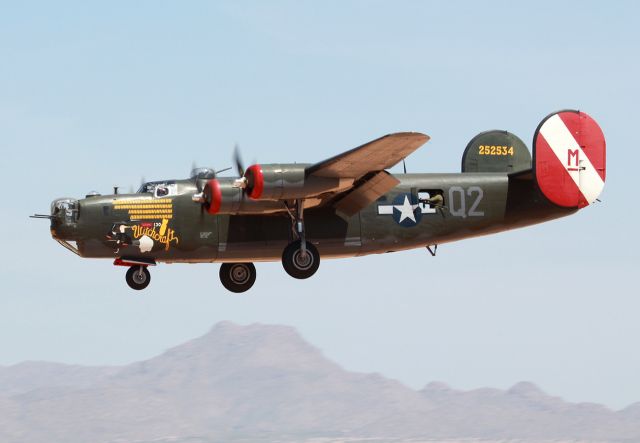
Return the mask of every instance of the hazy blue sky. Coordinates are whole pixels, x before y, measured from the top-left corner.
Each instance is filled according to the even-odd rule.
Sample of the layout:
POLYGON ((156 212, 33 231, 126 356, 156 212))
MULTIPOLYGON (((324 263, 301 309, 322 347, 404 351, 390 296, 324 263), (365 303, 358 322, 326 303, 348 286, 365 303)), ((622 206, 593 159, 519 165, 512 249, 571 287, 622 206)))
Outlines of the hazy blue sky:
POLYGON ((146 358, 203 333, 219 320, 291 324, 328 356, 351 370, 380 372, 417 388, 437 379, 458 388, 507 387, 519 380, 532 380, 551 393, 573 400, 602 402, 617 409, 640 399, 640 317, 637 163, 640 86, 638 2, 341 2, 180 2, 140 1, 132 2, 0 2, 0 129, 1 175, 6 184, 3 201, 0 314, 0 364, 7 365, 28 359, 88 364, 119 364, 146 358), (248 162, 317 161, 392 131, 413 130, 431 134, 432 140, 407 161, 409 172, 458 172, 464 145, 479 131, 496 128, 511 130, 530 144, 535 127, 547 113, 567 107, 585 110, 600 122, 608 141, 608 178, 602 202, 563 220, 519 231, 443 246, 435 259, 423 250, 343 261, 324 261, 316 278, 300 282, 287 277, 279 264, 258 264, 258 282, 250 294, 232 296, 218 284, 218 265, 174 265, 155 268, 150 289, 135 294, 124 283, 124 270, 106 261, 80 260, 50 239, 46 221, 27 219, 30 213, 48 211, 50 201, 59 196, 82 196, 93 189, 107 194, 113 185, 137 187, 141 179, 186 178, 193 161, 220 169, 231 165, 232 144, 239 142, 248 162))

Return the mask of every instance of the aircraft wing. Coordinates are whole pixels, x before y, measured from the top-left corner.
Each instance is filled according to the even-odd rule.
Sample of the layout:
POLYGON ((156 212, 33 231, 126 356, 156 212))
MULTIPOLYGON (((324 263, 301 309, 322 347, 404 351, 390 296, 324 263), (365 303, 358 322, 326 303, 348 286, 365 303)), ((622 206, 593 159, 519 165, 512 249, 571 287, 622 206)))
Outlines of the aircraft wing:
POLYGON ((315 176, 348 179, 353 179, 354 183, 352 187, 331 199, 333 205, 339 213, 349 217, 355 214, 395 187, 400 182, 385 170, 395 165, 428 141, 430 137, 422 133, 410 132, 401 132, 387 135, 358 147, 321 162, 315 164, 306 169, 306 174, 315 176))
POLYGON ((397 164, 428 141, 430 137, 424 134, 415 132, 401 132, 387 135, 331 158, 310 166, 306 171, 307 175, 314 175, 320 177, 345 178, 359 179, 369 173, 387 169, 397 164))

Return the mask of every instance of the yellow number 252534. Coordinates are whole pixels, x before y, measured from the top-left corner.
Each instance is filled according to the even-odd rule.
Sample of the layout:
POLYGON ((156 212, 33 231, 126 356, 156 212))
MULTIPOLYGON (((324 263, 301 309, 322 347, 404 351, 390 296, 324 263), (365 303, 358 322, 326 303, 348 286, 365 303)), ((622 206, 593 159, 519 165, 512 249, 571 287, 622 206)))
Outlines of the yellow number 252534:
POLYGON ((496 155, 507 156, 507 155, 514 156, 514 150, 513 146, 509 147, 505 146, 497 146, 479 145, 479 155, 496 155))

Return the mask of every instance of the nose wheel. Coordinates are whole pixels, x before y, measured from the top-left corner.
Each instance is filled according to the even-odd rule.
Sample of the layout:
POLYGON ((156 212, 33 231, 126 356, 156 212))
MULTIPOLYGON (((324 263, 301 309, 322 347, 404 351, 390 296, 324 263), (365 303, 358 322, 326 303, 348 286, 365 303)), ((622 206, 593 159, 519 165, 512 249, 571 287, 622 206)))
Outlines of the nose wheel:
POLYGON ((235 293, 242 293, 248 291, 254 284, 256 280, 256 269, 253 263, 223 263, 220 268, 219 275, 223 286, 228 290, 235 293))
POLYGON ((138 266, 132 266, 127 270, 126 277, 126 281, 130 288, 136 290, 140 290, 144 289, 149 285, 151 278, 150 273, 147 268, 147 266, 140 265, 138 266))

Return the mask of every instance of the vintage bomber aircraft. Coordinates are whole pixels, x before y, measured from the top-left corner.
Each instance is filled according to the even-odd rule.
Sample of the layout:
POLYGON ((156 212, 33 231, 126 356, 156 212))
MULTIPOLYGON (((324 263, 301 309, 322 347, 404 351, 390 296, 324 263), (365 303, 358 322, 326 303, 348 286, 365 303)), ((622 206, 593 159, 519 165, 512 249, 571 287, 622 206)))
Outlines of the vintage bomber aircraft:
POLYGON ((136 194, 88 195, 82 200, 66 198, 53 201, 50 215, 33 216, 50 219, 52 237, 80 257, 114 259, 114 265, 127 266, 126 281, 131 288, 139 290, 148 286, 150 279, 149 267, 161 262, 221 262, 220 279, 227 290, 242 293, 251 288, 257 278, 253 261, 281 261, 287 274, 299 279, 311 277, 318 269, 321 258, 344 258, 426 247, 433 253, 438 244, 519 228, 569 215, 594 202, 603 189, 606 169, 605 139, 599 125, 584 112, 568 110, 550 114, 538 126, 533 139, 533 159, 524 143, 514 134, 496 130, 480 133, 468 143, 462 159, 462 173, 392 174, 387 171, 429 140, 425 134, 409 132, 390 134, 324 161, 313 164, 273 164, 253 165, 245 170, 238 160, 238 178, 219 177, 212 169, 203 168, 194 170, 190 179, 146 182, 136 194))

